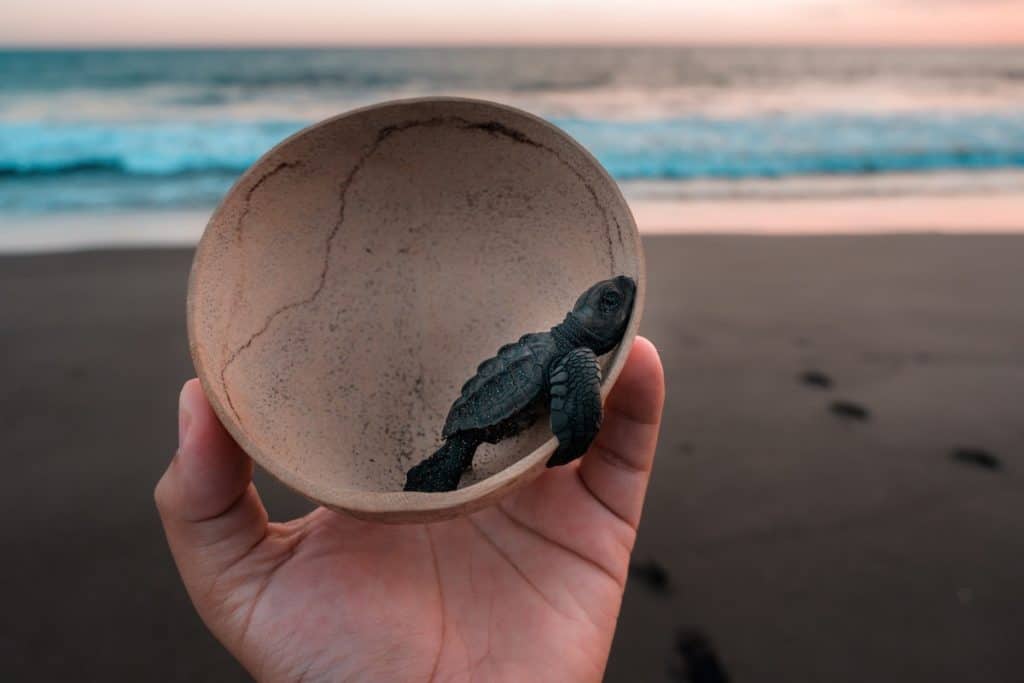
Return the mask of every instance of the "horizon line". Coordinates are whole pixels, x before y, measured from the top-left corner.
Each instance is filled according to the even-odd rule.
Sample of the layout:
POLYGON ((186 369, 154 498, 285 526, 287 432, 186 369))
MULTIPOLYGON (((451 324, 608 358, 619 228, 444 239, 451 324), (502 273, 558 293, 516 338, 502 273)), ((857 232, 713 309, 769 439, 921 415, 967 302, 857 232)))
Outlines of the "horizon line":
POLYGON ((709 41, 653 42, 606 41, 601 42, 426 42, 382 43, 378 42, 314 43, 231 42, 209 43, 105 43, 101 42, 63 43, 0 43, 0 51, 32 51, 55 50, 77 51, 96 50, 124 51, 135 50, 304 50, 391 49, 480 49, 484 48, 503 49, 627 49, 649 48, 656 49, 700 48, 858 49, 1003 49, 1024 48, 1024 41, 998 41, 979 43, 949 41, 923 42, 871 42, 849 41, 812 42, 798 41, 709 41))

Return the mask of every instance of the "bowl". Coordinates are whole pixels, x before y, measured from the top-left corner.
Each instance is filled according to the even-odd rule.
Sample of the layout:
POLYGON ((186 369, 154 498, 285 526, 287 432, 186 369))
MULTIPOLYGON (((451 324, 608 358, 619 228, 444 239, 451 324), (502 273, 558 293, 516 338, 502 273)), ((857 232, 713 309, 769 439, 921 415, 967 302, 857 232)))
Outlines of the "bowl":
POLYGON ((402 492, 406 471, 439 448, 444 420, 464 381, 502 345, 561 322, 579 295, 594 282, 619 274, 632 275, 638 286, 631 320, 622 343, 602 360, 605 396, 622 368, 640 321, 645 290, 642 248, 632 215, 616 184, 588 152, 560 129, 526 112, 491 102, 454 98, 428 98, 388 102, 351 111, 304 129, 270 150, 239 179, 212 215, 196 251, 189 281, 187 315, 191 355, 208 399, 225 427, 258 464, 291 488, 318 503, 362 518, 391 522, 420 522, 454 517, 486 506, 541 473, 556 444, 545 418, 517 437, 481 447, 457 490, 441 493, 402 492))

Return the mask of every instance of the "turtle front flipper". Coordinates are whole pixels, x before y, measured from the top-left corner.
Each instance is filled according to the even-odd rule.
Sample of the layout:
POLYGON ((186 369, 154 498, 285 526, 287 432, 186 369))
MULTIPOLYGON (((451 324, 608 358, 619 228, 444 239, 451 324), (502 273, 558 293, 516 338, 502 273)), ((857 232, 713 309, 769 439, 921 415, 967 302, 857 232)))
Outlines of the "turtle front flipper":
POLYGON ((460 432, 450 436, 442 446, 432 455, 408 470, 404 491, 439 492, 455 490, 463 473, 470 465, 475 452, 483 439, 475 432, 460 432))
POLYGON ((548 467, 563 465, 583 455, 597 434, 601 424, 602 410, 600 390, 601 372, 597 357, 591 349, 583 347, 572 350, 553 364, 549 374, 550 418, 551 429, 559 441, 558 447, 547 463, 548 467))

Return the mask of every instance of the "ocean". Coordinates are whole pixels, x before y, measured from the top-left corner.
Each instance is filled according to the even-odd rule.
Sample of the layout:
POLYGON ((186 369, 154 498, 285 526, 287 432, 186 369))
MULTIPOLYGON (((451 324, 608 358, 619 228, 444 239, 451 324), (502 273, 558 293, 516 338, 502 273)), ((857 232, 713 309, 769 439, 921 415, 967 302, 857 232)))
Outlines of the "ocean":
POLYGON ((1024 166, 1024 48, 976 49, 617 48, 460 48, 456 49, 34 50, 0 52, 0 215, 140 209, 211 208, 243 170, 279 140, 310 123, 358 106, 389 99, 436 94, 460 95, 497 100, 534 112, 562 127, 592 151, 631 196, 671 198, 810 196, 1021 191, 1024 166))

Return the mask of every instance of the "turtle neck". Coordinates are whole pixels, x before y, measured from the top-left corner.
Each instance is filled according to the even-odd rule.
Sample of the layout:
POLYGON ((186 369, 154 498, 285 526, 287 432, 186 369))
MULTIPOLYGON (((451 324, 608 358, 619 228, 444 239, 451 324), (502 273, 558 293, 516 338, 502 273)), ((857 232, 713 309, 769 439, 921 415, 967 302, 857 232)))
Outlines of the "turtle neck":
POLYGON ((591 332, 578 321, 571 311, 560 324, 551 328, 550 332, 560 350, 564 353, 575 348, 587 347, 599 354, 606 341, 591 332))

